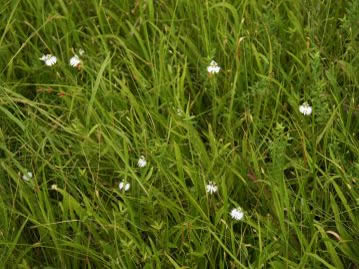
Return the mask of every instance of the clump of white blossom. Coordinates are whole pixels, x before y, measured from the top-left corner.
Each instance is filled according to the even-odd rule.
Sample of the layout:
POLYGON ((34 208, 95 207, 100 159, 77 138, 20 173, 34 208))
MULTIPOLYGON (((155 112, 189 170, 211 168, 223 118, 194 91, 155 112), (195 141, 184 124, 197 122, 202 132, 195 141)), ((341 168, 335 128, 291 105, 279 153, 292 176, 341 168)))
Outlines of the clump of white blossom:
POLYGON ((216 193, 218 189, 217 184, 211 181, 206 185, 206 192, 210 194, 216 193))
POLYGON ((46 64, 44 65, 50 66, 54 66, 52 65, 56 64, 57 60, 57 57, 50 54, 45 54, 47 55, 44 55, 40 58, 38 58, 46 64))
POLYGON ((144 156, 142 155, 141 155, 137 163, 138 167, 142 168, 146 166, 147 164, 147 162, 144 156))
POLYGON ((122 181, 119 183, 119 188, 122 192, 122 190, 127 191, 130 189, 130 183, 129 183, 122 181))
POLYGON ((312 107, 306 102, 303 103, 303 104, 299 106, 299 110, 303 115, 307 116, 311 115, 312 111, 312 107))
POLYGON ((76 54, 71 58, 70 59, 69 64, 73 67, 77 68, 81 65, 82 61, 81 60, 77 54, 76 54))
POLYGON ((33 176, 32 172, 26 172, 22 177, 23 180, 26 181, 30 181, 33 177, 33 176))
POLYGON ((221 68, 218 65, 213 59, 210 64, 207 68, 208 73, 211 74, 215 74, 219 72, 221 68))
POLYGON ((230 214, 232 218, 236 220, 240 220, 244 217, 244 213, 242 209, 239 207, 232 209, 231 213, 230 214))

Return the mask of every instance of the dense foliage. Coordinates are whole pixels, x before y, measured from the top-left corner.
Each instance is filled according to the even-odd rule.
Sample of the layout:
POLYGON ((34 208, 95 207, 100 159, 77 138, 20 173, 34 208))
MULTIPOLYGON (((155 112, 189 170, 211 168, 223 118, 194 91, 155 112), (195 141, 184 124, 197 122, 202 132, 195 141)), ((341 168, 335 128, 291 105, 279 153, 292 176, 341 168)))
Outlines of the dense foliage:
POLYGON ((202 0, 142 0, 4 0, 0 11, 0 268, 338 268, 359 268, 359 118, 359 1, 327 0, 280 1, 272 0, 202 0), (212 60, 218 63, 219 73, 209 73, 207 69, 212 60), (298 108, 306 102, 311 109, 304 116, 298 108), (46 64, 47 53, 57 57, 56 63, 46 64), (76 54, 81 62, 72 62, 68 61, 76 54), (241 208, 242 213, 230 214, 234 208, 241 208), (207 189, 211 181, 217 188, 207 189))

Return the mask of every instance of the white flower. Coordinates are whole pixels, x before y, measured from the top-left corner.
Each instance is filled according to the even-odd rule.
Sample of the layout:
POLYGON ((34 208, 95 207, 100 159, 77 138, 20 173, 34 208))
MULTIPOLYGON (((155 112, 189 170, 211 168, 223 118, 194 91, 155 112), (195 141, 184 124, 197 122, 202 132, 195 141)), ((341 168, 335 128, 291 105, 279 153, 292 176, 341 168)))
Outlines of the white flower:
POLYGON ((119 189, 121 190, 128 191, 130 187, 130 183, 126 183, 122 181, 119 183, 119 189))
POLYGON ((217 73, 219 72, 221 68, 218 65, 213 59, 210 64, 207 68, 208 73, 212 74, 217 73))
POLYGON ((72 67, 78 67, 81 63, 81 59, 78 57, 79 56, 75 54, 70 60, 69 63, 72 67))
POLYGON ((240 207, 232 209, 231 213, 230 214, 232 218, 236 220, 240 220, 244 217, 244 213, 240 207))
POLYGON ((46 54, 48 55, 44 55, 40 58, 38 58, 42 61, 44 61, 44 62, 47 66, 51 66, 55 64, 57 61, 57 60, 56 56, 50 55, 52 54, 46 54))
POLYGON ((210 181, 209 184, 206 185, 206 192, 212 194, 216 192, 217 192, 218 188, 214 182, 210 181))
POLYGON ((79 49, 79 53, 81 57, 85 52, 83 49, 79 49))
POLYGON ((24 181, 28 181, 32 179, 33 175, 32 172, 29 172, 25 173, 22 177, 22 178, 24 181))
POLYGON ((312 107, 310 106, 309 105, 307 102, 304 102, 303 104, 299 106, 299 110, 302 114, 306 115, 310 115, 312 112, 312 107))
POLYGON ((137 163, 138 167, 142 168, 146 166, 147 162, 144 156, 142 155, 141 155, 137 163))

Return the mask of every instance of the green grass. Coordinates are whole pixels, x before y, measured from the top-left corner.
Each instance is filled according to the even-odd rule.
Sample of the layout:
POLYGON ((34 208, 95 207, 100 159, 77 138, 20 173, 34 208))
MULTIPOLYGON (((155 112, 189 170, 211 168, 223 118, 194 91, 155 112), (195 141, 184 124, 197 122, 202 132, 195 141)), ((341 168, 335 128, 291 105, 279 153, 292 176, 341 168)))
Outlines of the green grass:
POLYGON ((0 268, 320 268, 359 269, 359 75, 359 2, 338 0, 319 1, 251 0, 232 1, 96 0, 51 1, 39 0, 3 0, 0 11, 0 268), (85 50, 82 68, 69 67, 69 60, 80 48, 85 50), (38 59, 47 52, 57 56, 58 62, 51 68, 38 59), (230 217, 231 210, 239 206, 245 211, 245 217, 238 222, 230 217), (313 113, 306 117, 299 112, 299 106, 306 101, 313 107, 313 113), (221 68, 218 74, 208 75, 207 67, 213 58, 221 68), (210 180, 218 185, 218 193, 209 195, 205 188, 210 180), (132 184, 129 192, 120 191, 117 185, 123 180, 132 184), (147 166, 139 169, 137 162, 141 155, 145 155, 147 166), (35 177, 25 182, 21 176, 29 170, 35 177))

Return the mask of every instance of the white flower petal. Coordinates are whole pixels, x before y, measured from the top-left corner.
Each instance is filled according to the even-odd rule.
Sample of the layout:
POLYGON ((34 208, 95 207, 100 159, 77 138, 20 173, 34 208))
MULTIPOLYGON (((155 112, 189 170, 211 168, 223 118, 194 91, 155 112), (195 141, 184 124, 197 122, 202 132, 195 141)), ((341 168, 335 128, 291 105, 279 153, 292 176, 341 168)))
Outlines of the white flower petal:
POLYGON ((39 59, 43 61, 44 61, 45 65, 50 66, 54 65, 57 61, 57 57, 50 54, 46 54, 48 55, 44 55, 40 58, 39 59))
POLYGON ((125 183, 125 187, 124 190, 127 191, 129 190, 130 186, 130 184, 128 182, 126 185, 125 183))
POLYGON ((218 188, 215 183, 214 183, 210 181, 209 184, 206 185, 206 192, 212 194, 216 192, 217 192, 218 188))
POLYGON ((212 74, 217 73, 219 72, 221 68, 220 68, 216 62, 212 60, 210 64, 207 68, 208 73, 212 74))
POLYGON ((122 190, 127 191, 130 189, 130 183, 126 183, 122 181, 119 183, 119 188, 122 192, 122 190))
POLYGON ((81 59, 78 57, 79 56, 75 54, 70 60, 69 63, 72 67, 78 67, 81 63, 81 59))
POLYGON ((141 155, 137 163, 138 167, 142 168, 146 166, 147 164, 147 162, 144 156, 142 155, 141 155))
POLYGON ((232 209, 232 210, 230 214, 232 218, 236 220, 240 220, 244 217, 244 213, 241 208, 237 207, 239 208, 236 208, 232 209))
POLYGON ((307 116, 311 115, 312 111, 312 107, 306 102, 304 103, 303 104, 299 106, 299 110, 301 114, 302 112, 302 114, 307 116))
POLYGON ((28 181, 32 179, 33 175, 32 172, 29 172, 25 173, 22 177, 22 178, 24 181, 28 181))

